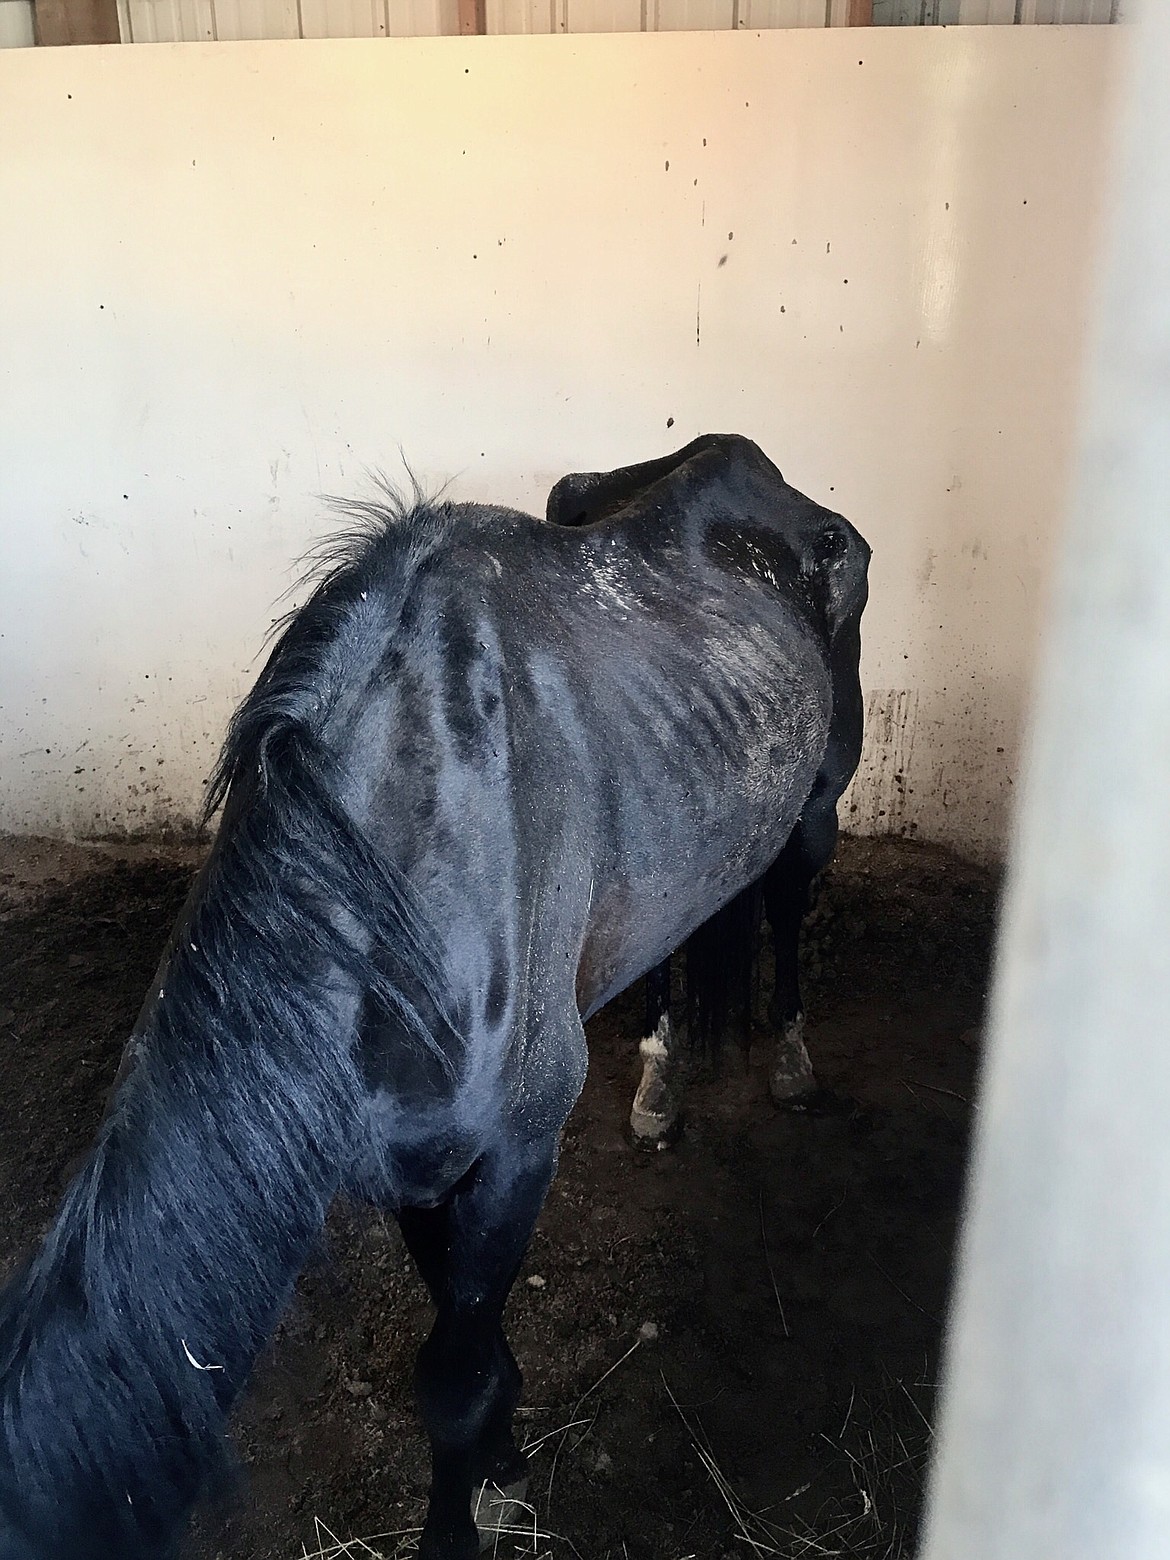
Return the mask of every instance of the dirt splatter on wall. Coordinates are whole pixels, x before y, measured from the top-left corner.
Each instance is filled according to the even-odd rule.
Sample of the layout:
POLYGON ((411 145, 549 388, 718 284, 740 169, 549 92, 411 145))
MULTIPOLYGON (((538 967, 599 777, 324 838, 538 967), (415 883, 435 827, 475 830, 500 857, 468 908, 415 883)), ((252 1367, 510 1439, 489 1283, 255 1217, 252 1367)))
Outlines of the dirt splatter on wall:
POLYGON ((9 361, 21 366, 0 385, 0 828, 73 834, 150 830, 191 821, 230 708, 255 675, 264 634, 303 549, 331 524, 315 494, 368 490, 367 467, 396 465, 400 445, 425 484, 538 511, 558 475, 648 459, 709 430, 753 436, 796 486, 852 518, 875 548, 863 667, 871 727, 844 821, 863 831, 915 833, 985 855, 1001 848, 1048 558, 1067 474, 1116 32, 1110 28, 867 29, 863 70, 850 30, 239 44, 224 48, 0 51, 0 241, 9 361))

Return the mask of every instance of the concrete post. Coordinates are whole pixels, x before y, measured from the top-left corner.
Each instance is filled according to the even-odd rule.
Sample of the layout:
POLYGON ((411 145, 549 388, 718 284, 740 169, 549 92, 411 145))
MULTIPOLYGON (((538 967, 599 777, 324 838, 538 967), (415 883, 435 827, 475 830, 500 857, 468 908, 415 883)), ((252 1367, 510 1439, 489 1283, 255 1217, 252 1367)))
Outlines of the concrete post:
POLYGON ((1125 127, 1083 426, 1082 449, 1036 706, 1002 934, 986 1076, 947 1358, 941 1425, 929 1503, 923 1560, 1161 1560, 1170 1553, 1170 88, 1170 3, 1148 0, 1137 19, 1123 104, 1125 127))

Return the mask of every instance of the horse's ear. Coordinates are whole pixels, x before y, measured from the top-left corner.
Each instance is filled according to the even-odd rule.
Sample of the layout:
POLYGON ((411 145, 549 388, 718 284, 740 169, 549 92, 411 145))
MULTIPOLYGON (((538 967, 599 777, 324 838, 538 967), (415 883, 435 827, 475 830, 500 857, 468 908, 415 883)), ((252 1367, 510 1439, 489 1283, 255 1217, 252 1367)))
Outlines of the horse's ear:
POLYGON ((726 461, 733 450, 748 441, 725 435, 702 435, 680 450, 661 458, 607 472, 571 473, 560 479, 551 490, 546 505, 546 521, 563 526, 579 526, 596 522, 644 500, 656 489, 658 499, 663 496, 663 485, 681 497, 685 496, 711 467, 702 460, 715 464, 726 461))
POLYGON ((868 591, 867 575, 870 549, 853 527, 842 516, 830 515, 811 539, 802 563, 802 572, 811 577, 824 611, 831 639, 849 621, 859 616, 866 602, 868 591))
POLYGON ((545 518, 549 524, 572 527, 588 524, 593 517, 590 499, 597 484, 597 473, 570 473, 559 480, 552 488, 547 498, 545 518))

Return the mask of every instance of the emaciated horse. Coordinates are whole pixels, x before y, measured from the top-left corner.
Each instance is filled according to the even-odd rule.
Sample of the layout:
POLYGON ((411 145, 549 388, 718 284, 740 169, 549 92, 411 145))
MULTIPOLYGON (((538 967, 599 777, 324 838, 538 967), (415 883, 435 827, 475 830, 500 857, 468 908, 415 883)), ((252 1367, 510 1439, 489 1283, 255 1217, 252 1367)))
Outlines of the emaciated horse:
MULTIPOLYGON (((867 596, 864 570, 854 598, 830 629, 829 663, 832 685, 832 711, 827 745, 812 791, 784 847, 760 880, 748 886, 692 933, 686 944, 686 1024, 681 1036, 671 1023, 671 957, 646 973, 645 1016, 640 1049, 644 1068, 630 1113, 630 1127, 638 1142, 667 1147, 679 1130, 682 1077, 688 1057, 703 1056, 723 1035, 734 1007, 750 1029, 760 922, 765 908, 772 936, 775 976, 769 1018, 775 1036, 768 1078, 770 1094, 778 1105, 801 1105, 817 1093, 816 1079, 805 1042, 798 962, 800 934, 814 880, 831 860, 838 833, 837 804, 859 763, 863 732, 863 701, 859 675, 861 619, 867 596)), ((548 495, 546 518, 556 525, 587 525, 601 521, 638 502, 680 462, 679 454, 611 472, 572 474, 561 479, 548 495)), ((726 442, 717 437, 697 440, 683 456, 726 442)))
POLYGON ((224 1425, 338 1194, 370 1199, 395 1213, 436 1305, 436 1322, 417 1362, 417 1398, 433 1451, 433 1484, 419 1552, 427 1560, 472 1560, 479 1548, 470 1502, 478 1480, 511 1481, 520 1463, 511 1428, 522 1381, 500 1318, 556 1165, 560 1131, 586 1077, 584 1020, 776 862, 815 796, 834 730, 834 646, 864 600, 868 547, 848 523, 795 492, 752 443, 709 437, 659 465, 621 505, 581 527, 554 526, 502 508, 449 504, 361 510, 368 524, 338 549, 310 601, 294 614, 231 728, 211 791, 224 816, 130 1041, 101 1133, 45 1242, 0 1296, 0 1560, 153 1560, 171 1553, 196 1494, 224 1463, 224 1425))

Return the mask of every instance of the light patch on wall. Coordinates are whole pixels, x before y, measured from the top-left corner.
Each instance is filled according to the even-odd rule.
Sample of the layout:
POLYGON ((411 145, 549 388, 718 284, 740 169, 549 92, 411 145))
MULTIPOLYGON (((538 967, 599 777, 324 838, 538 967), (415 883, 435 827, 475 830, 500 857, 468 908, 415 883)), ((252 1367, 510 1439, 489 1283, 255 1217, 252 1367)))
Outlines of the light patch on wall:
POLYGON ((960 284, 963 248, 957 196, 964 187, 962 160, 964 155, 963 133, 980 65, 971 55, 957 54, 941 59, 930 73, 929 84, 936 132, 930 143, 930 168, 925 184, 927 203, 922 222, 920 289, 920 307, 924 337, 936 345, 945 342, 949 335, 956 296, 960 284))

